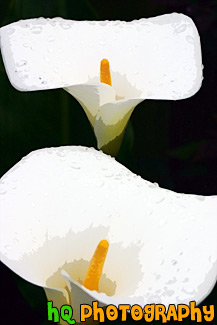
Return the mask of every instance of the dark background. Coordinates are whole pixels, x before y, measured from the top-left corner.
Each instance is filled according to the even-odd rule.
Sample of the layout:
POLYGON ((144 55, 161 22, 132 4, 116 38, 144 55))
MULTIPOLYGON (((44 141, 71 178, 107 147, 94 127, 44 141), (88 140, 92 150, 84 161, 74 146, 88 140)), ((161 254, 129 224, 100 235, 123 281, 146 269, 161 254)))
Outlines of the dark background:
MULTIPOLYGON (((216 71, 217 43, 216 25, 217 11, 217 4, 215 0, 210 1, 198 0, 130 0, 126 1, 86 0, 39 0, 35 1, 25 0, 0 0, 0 22, 2 26, 21 19, 40 17, 53 17, 60 16, 64 18, 78 20, 131 20, 150 17, 175 12, 186 14, 193 19, 197 27, 201 38, 202 54, 204 69, 204 78, 202 86, 198 93, 191 98, 179 101, 160 101, 148 100, 138 105, 132 116, 117 160, 139 175, 148 180, 159 183, 163 187, 179 192, 191 193, 205 195, 217 194, 217 75, 216 71)), ((25 93, 16 91, 8 81, 3 64, 0 58, 0 155, 1 159, 0 172, 0 177, 24 156, 34 150, 45 147, 65 145, 80 145, 96 147, 96 140, 85 114, 80 106, 72 96, 62 90, 55 90, 25 93)), ((1 298, 1 321, 5 324, 45 324, 46 314, 46 301, 42 290, 28 284, 2 265, 1 270, 2 293, 1 298)), ((217 298, 214 289, 202 305, 216 304, 217 298)))

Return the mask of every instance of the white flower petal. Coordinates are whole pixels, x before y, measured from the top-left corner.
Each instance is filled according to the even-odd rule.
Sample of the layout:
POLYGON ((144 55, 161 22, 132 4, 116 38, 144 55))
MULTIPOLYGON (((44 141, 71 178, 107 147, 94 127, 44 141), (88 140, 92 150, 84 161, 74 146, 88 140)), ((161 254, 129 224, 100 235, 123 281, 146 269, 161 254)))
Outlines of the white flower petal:
MULTIPOLYGON (((67 273, 68 272, 62 271, 63 276, 66 280, 68 289, 71 295, 70 298, 71 303, 73 307, 73 316, 76 320, 80 319, 80 305, 83 304, 87 304, 91 305, 92 303, 95 299, 93 293, 93 291, 88 290, 84 287, 73 281, 67 273)), ((100 302, 99 307, 102 307, 106 305, 100 302)))
POLYGON ((1 218, 1 253, 2 261, 15 272, 32 283, 45 287, 64 289, 66 283, 60 271, 65 270, 75 282, 82 284, 88 264, 97 245, 101 239, 107 239, 110 245, 100 284, 99 292, 92 291, 92 296, 105 304, 110 303, 116 304, 123 303, 137 304, 160 303, 167 304, 187 303, 192 300, 201 301, 207 296, 215 284, 217 272, 217 239, 216 235, 217 223, 216 213, 217 205, 217 196, 208 197, 192 195, 180 194, 160 188, 156 185, 146 181, 135 175, 111 158, 93 149, 78 147, 62 147, 35 151, 22 160, 2 177, 0 190, 1 218))
POLYGON ((97 140, 97 147, 103 150, 103 152, 108 153, 114 156, 116 155, 118 151, 121 144, 125 129, 127 125, 129 119, 134 109, 139 103, 144 100, 133 98, 131 99, 120 100, 108 103, 102 106, 98 112, 95 121, 94 126, 94 130, 97 140))
POLYGON ((81 105, 83 108, 93 128, 94 124, 95 118, 101 106, 109 102, 115 101, 115 97, 116 95, 114 89, 108 85, 103 83, 90 83, 92 84, 87 83, 89 84, 84 84, 72 86, 65 88, 65 90, 75 97, 81 105))
POLYGON ((56 289, 45 287, 44 288, 47 298, 48 302, 49 300, 54 302, 54 306, 58 308, 59 309, 63 306, 61 305, 70 304, 70 300, 69 295, 66 289, 56 289))
MULTIPOLYGON (((1 49, 3 58, 10 81, 17 89, 26 91, 57 88, 62 88, 90 81, 97 77, 99 82, 99 71, 100 61, 104 58, 108 58, 114 79, 117 73, 129 80, 131 85, 141 94, 140 98, 163 99, 181 99, 191 96, 200 88, 202 77, 202 70, 200 42, 197 30, 192 20, 185 15, 173 13, 157 17, 130 22, 118 21, 95 22, 91 21, 72 21, 59 18, 49 19, 40 18, 20 21, 1 28, 1 49)), ((120 96, 127 95, 118 83, 113 81, 121 92, 120 96)))

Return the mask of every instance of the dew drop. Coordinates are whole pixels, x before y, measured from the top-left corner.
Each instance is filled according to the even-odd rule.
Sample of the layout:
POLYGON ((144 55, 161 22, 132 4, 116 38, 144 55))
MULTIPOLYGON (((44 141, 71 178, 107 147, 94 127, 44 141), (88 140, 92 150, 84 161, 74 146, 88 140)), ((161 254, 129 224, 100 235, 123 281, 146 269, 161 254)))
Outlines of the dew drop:
POLYGON ((27 65, 27 61, 26 60, 23 60, 19 61, 16 65, 17 67, 21 67, 27 65))
POLYGON ((54 49, 50 47, 46 50, 50 53, 53 53, 54 51, 54 49))
POLYGON ((60 26, 64 29, 70 29, 71 28, 70 24, 65 22, 66 23, 61 23, 60 26))
POLYGON ((102 180, 100 182, 99 180, 96 184, 97 187, 103 187, 104 183, 102 180))
POLYGON ((79 164, 77 162, 73 162, 71 165, 71 168, 74 169, 79 170, 81 168, 79 164))
POLYGON ((55 39, 53 35, 49 35, 47 39, 48 42, 53 42, 55 39))
POLYGON ((186 39, 188 43, 193 44, 194 44, 194 38, 192 36, 188 35, 187 37, 186 35, 186 39))
POLYGON ((8 35, 12 35, 14 33, 15 29, 13 28, 9 28, 7 31, 8 35))
POLYGON ((153 210, 148 210, 147 212, 147 216, 151 216, 153 214, 153 210))
POLYGON ((62 151, 58 151, 57 154, 58 157, 65 157, 66 156, 66 152, 62 151))
POLYGON ((159 204, 160 203, 164 201, 164 197, 160 196, 153 196, 152 198, 152 202, 159 204))
POLYGON ((177 30, 174 30, 178 33, 181 33, 185 31, 187 27, 186 24, 184 24, 182 25, 175 29, 177 30))
POLYGON ((170 290, 166 289, 164 293, 164 295, 169 296, 167 297, 171 297, 175 292, 172 290, 170 290))
POLYGON ((170 284, 168 285, 176 283, 177 281, 178 280, 174 277, 167 282, 165 283, 168 284, 170 284))
POLYGON ((101 26, 106 26, 107 25, 107 21, 101 21, 99 22, 101 26))
POLYGON ((42 31, 42 27, 38 26, 39 27, 33 27, 31 28, 31 32, 34 34, 40 34, 42 31))
POLYGON ((150 183, 148 184, 149 188, 155 188, 159 187, 158 183, 154 182, 156 183, 150 183))
POLYGON ((200 201, 204 201, 205 199, 205 197, 203 196, 196 196, 196 199, 200 201))
POLYGON ((208 256, 210 257, 208 259, 211 264, 215 263, 214 262, 214 260, 212 256, 208 256))
POLYGON ((4 189, 0 189, 0 195, 3 195, 7 193, 8 192, 4 189))

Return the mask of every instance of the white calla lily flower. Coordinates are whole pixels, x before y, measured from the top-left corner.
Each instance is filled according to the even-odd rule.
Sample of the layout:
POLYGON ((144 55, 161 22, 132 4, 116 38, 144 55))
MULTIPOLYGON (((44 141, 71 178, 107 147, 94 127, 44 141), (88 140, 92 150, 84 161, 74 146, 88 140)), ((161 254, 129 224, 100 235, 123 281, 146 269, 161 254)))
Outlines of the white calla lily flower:
POLYGON ((131 22, 117 21, 72 21, 59 18, 49 19, 40 18, 20 21, 1 28, 1 49, 8 76, 13 86, 19 90, 26 91, 60 88, 64 88, 77 99, 82 106, 92 126, 97 139, 98 148, 107 153, 116 154, 119 148, 128 121, 135 107, 145 99, 155 99, 176 100, 189 97, 196 93, 201 86, 202 78, 202 67, 200 42, 197 30, 192 20, 185 15, 173 13, 153 18, 136 20, 131 22), (110 62, 111 80, 110 85, 100 81, 100 61, 105 58, 110 62))
POLYGON ((2 177, 0 185, 1 223, 1 259, 9 268, 28 281, 45 288, 48 299, 54 301, 54 305, 59 307, 65 304, 72 304, 75 318, 79 320, 80 304, 88 304, 97 299, 102 305, 137 304, 142 306, 153 303, 166 305, 183 303, 187 304, 194 299, 198 304, 210 293, 216 281, 217 269, 217 239, 216 235, 217 223, 216 213, 217 203, 217 196, 203 196, 180 194, 164 189, 137 176, 110 157, 93 149, 82 147, 62 147, 38 150, 24 158, 2 177), (87 289, 83 284, 91 258, 99 242, 104 239, 108 241, 109 247, 98 289, 94 290, 87 289))

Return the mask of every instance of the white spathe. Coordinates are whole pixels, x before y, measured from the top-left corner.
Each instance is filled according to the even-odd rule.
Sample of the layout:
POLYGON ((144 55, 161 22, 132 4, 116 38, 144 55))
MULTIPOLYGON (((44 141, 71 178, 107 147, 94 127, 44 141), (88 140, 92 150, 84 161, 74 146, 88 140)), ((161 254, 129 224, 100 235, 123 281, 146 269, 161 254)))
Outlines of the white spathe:
POLYGON ((173 13, 153 18, 136 20, 131 22, 117 21, 73 21, 60 18, 49 19, 41 18, 24 20, 2 27, 0 31, 1 41, 1 49, 7 73, 12 85, 19 90, 26 91, 60 88, 64 88, 77 99, 84 109, 93 128, 98 142, 98 147, 106 150, 106 146, 114 146, 118 147, 121 142, 125 127, 134 108, 142 101, 146 99, 155 99, 176 100, 186 98, 195 94, 201 86, 202 78, 202 66, 200 40, 196 27, 190 18, 182 14, 173 13), (100 82, 100 62, 104 57, 110 61, 112 87, 100 82))
POLYGON ((134 174, 110 157, 93 149, 82 147, 60 147, 35 151, 23 159, 2 177, 0 184, 1 225, 1 259, 9 268, 28 281, 45 288, 48 298, 53 299, 58 307, 73 300, 74 314, 79 318, 79 304, 89 303, 93 300, 98 300, 103 304, 137 304, 142 305, 156 303, 169 304, 188 303, 194 299, 198 304, 208 295, 216 282, 217 270, 217 196, 203 196, 180 194, 161 188, 156 184, 151 183, 134 174), (103 239, 107 239, 110 245, 99 287, 99 292, 86 290, 82 285, 90 260, 97 245, 103 239), (69 291, 65 289, 67 284, 69 291))

